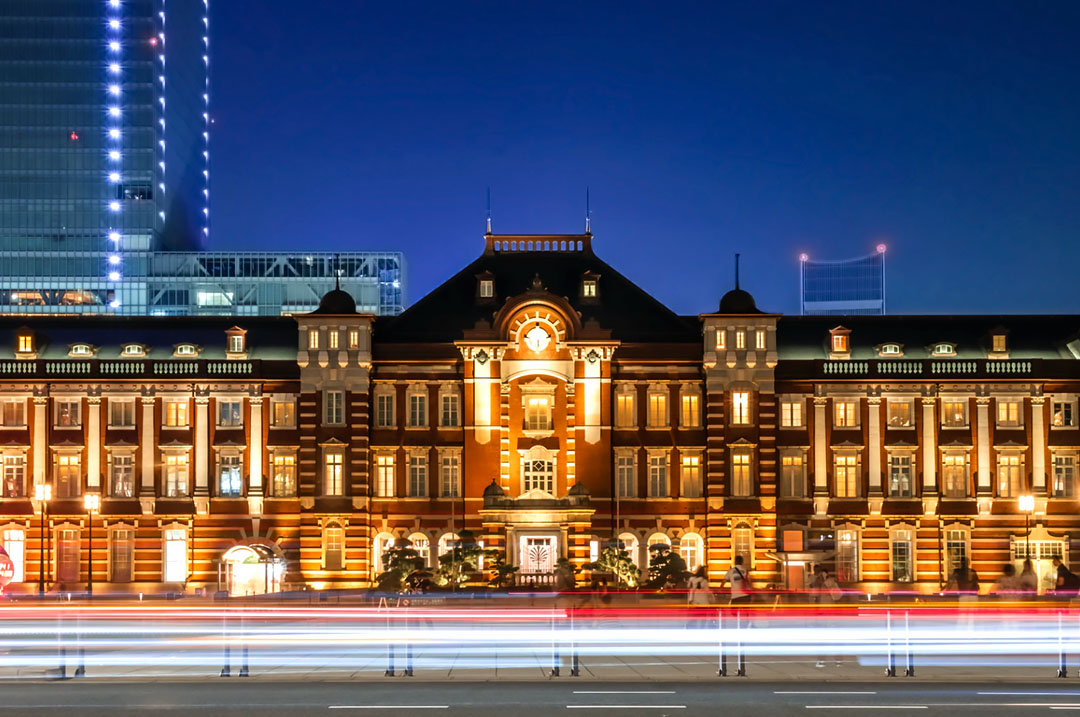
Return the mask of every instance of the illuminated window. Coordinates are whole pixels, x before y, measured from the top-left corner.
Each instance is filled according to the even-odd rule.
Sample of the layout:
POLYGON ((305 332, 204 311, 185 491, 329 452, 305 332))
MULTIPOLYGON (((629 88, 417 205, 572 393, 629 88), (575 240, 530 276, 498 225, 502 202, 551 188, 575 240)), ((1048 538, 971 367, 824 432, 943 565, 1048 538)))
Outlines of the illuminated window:
POLYGON ((81 456, 77 453, 62 453, 55 456, 56 484, 56 494, 58 498, 70 498, 82 495, 81 456))
POLYGON ((178 357, 193 357, 198 355, 198 348, 193 344, 179 344, 174 347, 174 355, 178 357))
POLYGON ((358 329, 352 329, 348 331, 349 350, 355 350, 359 348, 359 341, 360 333, 358 329))
POLYGON ((34 350, 33 334, 19 334, 17 338, 17 353, 32 353, 34 350))
POLYGON ((409 456, 407 493, 408 497, 426 497, 428 492, 428 460, 426 455, 415 454, 409 456))
POLYGON ((914 496, 914 487, 912 465, 912 454, 906 451, 891 453, 888 458, 889 482, 889 497, 909 498, 914 496))
POLYGON ((235 399, 219 399, 216 401, 218 424, 219 427, 228 428, 234 428, 242 426, 243 404, 242 399, 237 398, 235 399))
POLYGON ((308 329, 308 350, 318 350, 320 342, 319 337, 319 331, 316 329, 308 329))
POLYGON ((883 357, 898 357, 902 355, 903 351, 901 345, 896 343, 887 343, 879 346, 878 349, 878 354, 883 357))
POLYGON ((946 453, 942 458, 942 477, 943 493, 946 498, 966 498, 968 493, 968 459, 966 454, 958 453, 946 453))
POLYGON ((296 456, 292 453, 274 453, 272 461, 272 488, 274 497, 295 497, 297 492, 296 469, 296 456))
POLYGON ((324 564, 324 569, 332 571, 339 571, 345 568, 345 530, 335 525, 325 528, 323 532, 324 564))
POLYGON ((806 496, 805 459, 803 453, 789 453, 781 456, 781 475, 780 498, 802 498, 806 496))
POLYGON ((164 426, 169 427, 188 427, 188 401, 186 400, 165 400, 163 408, 164 426))
POLYGON ((1022 472, 1023 463, 1021 454, 1011 453, 1002 453, 998 455, 998 494, 1002 497, 1016 497, 1023 491, 1022 472))
POLYGON ((736 350, 744 350, 746 347, 746 339, 744 330, 737 330, 735 333, 735 338, 736 350))
POLYGON ((837 580, 842 583, 859 581, 859 546, 858 535, 855 530, 837 530, 837 551, 836 556, 837 580))
POLYGON ((585 280, 583 286, 583 296, 589 298, 594 298, 597 294, 597 282, 594 280, 585 280))
POLYGON ((109 531, 109 573, 111 581, 117 583, 126 583, 132 581, 134 572, 134 530, 118 528, 109 531))
POLYGON ((701 426, 700 413, 700 395, 695 391, 691 389, 684 389, 681 396, 681 405, 680 420, 682 428, 697 428, 701 426))
POLYGON ((742 557, 744 570, 749 570, 753 568, 754 546, 754 532, 752 527, 746 523, 739 523, 732 531, 731 542, 732 540, 733 564, 736 557, 742 557))
POLYGON ((732 419, 731 423, 734 425, 747 425, 750 423, 749 410, 749 392, 745 391, 736 391, 732 393, 732 419))
POLYGON ((218 459, 218 496, 223 497, 241 497, 243 493, 242 464, 242 457, 238 454, 221 454, 218 459))
POLYGON ((460 455, 456 452, 445 451, 441 453, 440 462, 440 495, 443 497, 450 497, 455 498, 460 497, 461 493, 460 476, 460 455))
POLYGON ((1051 425, 1054 427, 1076 427, 1076 405, 1074 400, 1056 400, 1052 402, 1052 418, 1051 425))
POLYGON ((798 428, 804 426, 804 422, 803 414, 805 399, 801 398, 781 398, 781 428, 798 428))
POLYGON ((1077 498, 1076 477, 1076 455, 1068 453, 1055 453, 1053 459, 1053 485, 1052 496, 1060 498, 1077 498))
POLYGON ((532 490, 538 490, 554 495, 555 487, 555 464, 553 455, 544 448, 536 446, 522 456, 522 470, 523 492, 528 492, 532 490))
POLYGON ((701 456, 696 454, 687 455, 685 454, 681 456, 680 496, 686 498, 698 498, 702 496, 703 492, 701 462, 701 456))
POLYGON ((164 568, 163 578, 165 582, 182 582, 186 580, 188 575, 187 554, 187 540, 186 531, 182 529, 169 529, 164 532, 164 554, 163 558, 164 568))
POLYGON ((636 497, 637 489, 637 467, 635 454, 630 451, 620 451, 616 457, 616 489, 620 498, 631 498, 636 497))
POLYGON ((834 478, 835 498, 857 498, 859 493, 858 458, 855 454, 847 453, 837 453, 834 458, 834 478))
POLYGON ((344 391, 336 390, 328 390, 324 392, 324 424, 329 425, 340 425, 344 423, 344 391))
POLYGON ((144 357, 146 354, 146 348, 144 345, 140 344, 129 343, 122 346, 121 355, 124 357, 144 357))
POLYGON ((853 428, 858 426, 858 401, 854 399, 834 400, 834 426, 838 428, 853 428))
POLYGON ((73 428, 81 426, 81 399, 57 399, 54 405, 54 423, 56 427, 63 428, 73 428))
POLYGON ((932 350, 932 355, 936 357, 952 357, 956 355, 955 345, 950 343, 943 343, 945 342, 933 345, 932 350))
POLYGON ((891 580, 895 582, 912 582, 914 578, 914 555, 912 530, 893 530, 890 536, 891 580))
POLYGON ((13 564, 13 570, 12 583, 17 583, 25 581, 25 534, 23 530, 15 529, 5 529, 0 536, 2 540, 2 546, 13 564))
POLYGON ((4 427, 22 427, 26 425, 25 418, 25 399, 16 399, 4 400, 0 405, 0 410, 2 410, 2 423, 4 427))
POLYGON ((343 473, 344 455, 340 450, 329 450, 324 453, 323 478, 323 494, 327 496, 344 496, 344 477, 343 473))
POLYGON ((765 330, 761 329, 757 329, 755 333, 755 346, 756 350, 766 350, 766 334, 765 330))
POLYGON ((188 474, 189 462, 187 453, 169 453, 164 456, 164 485, 166 497, 182 497, 188 495, 188 474))
POLYGON ((968 401, 960 399, 946 399, 942 401, 942 425, 946 427, 963 427, 967 426, 967 421, 966 414, 968 401))
POLYGON ((668 457, 666 452, 662 453, 650 453, 648 466, 649 490, 649 497, 667 497, 669 493, 668 486, 668 457))
POLYGON ((295 403, 292 399, 287 400, 272 400, 272 409, 271 420, 273 428, 295 428, 296 424, 295 403))
POLYGON ((489 279, 485 279, 480 281, 480 294, 481 298, 492 298, 494 295, 493 281, 489 279))
POLYGON ((693 572, 703 564, 703 542, 700 536, 695 533, 685 533, 680 540, 679 552, 685 563, 688 571, 693 572))
POLYGON ((845 334, 832 334, 831 339, 832 353, 848 353, 850 349, 849 335, 845 334))
POLYGON ((718 328, 716 331, 716 350, 726 350, 726 329, 722 328, 718 328))
POLYGON ((22 450, 6 452, 3 455, 3 483, 0 497, 7 498, 17 498, 25 496, 25 477, 26 457, 22 450))
POLYGON ((73 357, 88 357, 93 355, 93 346, 84 343, 72 344, 69 350, 69 355, 73 357))
POLYGON ((131 452, 126 452, 113 451, 109 461, 110 485, 110 496, 120 498, 131 498, 135 496, 135 458, 131 452))
POLYGON ((911 427, 913 424, 913 407, 911 399, 894 400, 890 399, 887 404, 887 425, 891 428, 900 428, 911 427))
POLYGON ((525 414, 524 429, 528 431, 552 431, 552 397, 544 395, 525 395, 525 414))
POLYGON ((962 560, 967 562, 970 568, 969 551, 969 536, 967 531, 962 529, 951 529, 945 531, 945 552, 946 564, 945 575, 949 576, 959 567, 962 560))
POLYGON ((740 449, 732 452, 731 459, 732 463, 731 474, 731 495, 738 497, 747 497, 753 494, 751 467, 751 456, 749 451, 740 449))
POLYGON ((637 422, 636 405, 636 392, 633 386, 625 385, 619 387, 615 397, 616 403, 616 414, 615 421, 616 427, 625 428, 631 428, 635 426, 637 422))
POLYGON ((328 349, 335 350, 339 349, 339 332, 335 330, 328 331, 328 349))
POLYGON ((995 353, 1003 353, 1007 352, 1007 338, 1005 334, 994 334, 992 337, 992 351, 995 353))
POLYGON ((669 426, 669 415, 667 403, 668 395, 666 387, 655 386, 649 388, 648 400, 647 428, 665 428, 669 426))
POLYGON ((380 453, 376 455, 375 466, 375 494, 379 497, 393 497, 395 493, 396 472, 395 467, 395 456, 391 453, 380 453))
POLYGON ((1021 422, 1022 410, 1022 404, 1020 400, 1010 399, 997 399, 997 422, 999 426, 1014 427, 1019 426, 1021 422))

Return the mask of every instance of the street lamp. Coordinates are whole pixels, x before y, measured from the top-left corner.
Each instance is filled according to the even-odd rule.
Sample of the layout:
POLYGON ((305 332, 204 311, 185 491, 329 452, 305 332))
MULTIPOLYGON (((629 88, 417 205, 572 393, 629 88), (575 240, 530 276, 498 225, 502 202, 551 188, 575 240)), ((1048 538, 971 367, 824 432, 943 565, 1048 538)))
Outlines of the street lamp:
POLYGON ((1031 495, 1020 495, 1018 502, 1019 510, 1023 512, 1025 516, 1025 558, 1030 560, 1030 517, 1034 510, 1034 497, 1031 495))
POLYGON ((45 591, 45 575, 47 567, 47 562, 45 558, 46 546, 46 535, 45 526, 48 519, 48 503, 51 499, 52 495, 52 490, 50 485, 44 484, 37 484, 35 487, 35 499, 40 502, 42 507, 42 514, 40 526, 39 585, 39 595, 44 595, 45 591))
POLYGON ((100 509, 100 495, 93 493, 89 493, 84 496, 84 504, 87 512, 88 520, 88 576, 87 593, 88 597, 92 597, 93 587, 93 514, 100 509))

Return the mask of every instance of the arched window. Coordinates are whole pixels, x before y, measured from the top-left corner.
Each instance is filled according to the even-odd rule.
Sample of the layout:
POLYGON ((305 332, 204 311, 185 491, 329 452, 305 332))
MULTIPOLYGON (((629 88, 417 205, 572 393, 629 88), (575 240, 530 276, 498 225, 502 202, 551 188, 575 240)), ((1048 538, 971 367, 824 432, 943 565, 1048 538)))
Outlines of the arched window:
POLYGON ((670 539, 666 534, 657 532, 651 535, 647 541, 648 551, 648 559, 651 564, 653 553, 652 547, 655 545, 665 545, 670 548, 671 543, 670 539))
POLYGON ((386 568, 384 564, 385 557, 394 544, 395 538, 391 533, 383 532, 376 535, 373 550, 373 575, 376 576, 384 572, 386 568))
POLYGON ((695 533, 687 533, 682 536, 679 549, 681 557, 683 558, 689 571, 694 571, 703 564, 703 542, 701 536, 695 533))
POLYGON ((430 541, 427 535, 423 533, 418 532, 410 535, 408 539, 412 542, 412 547, 423 561, 425 566, 429 566, 430 562, 430 541))
POLYGON ((440 537, 438 541, 438 556, 440 557, 448 553, 457 543, 459 539, 458 534, 451 532, 447 532, 440 537))
POLYGON ((735 556, 742 556, 743 560, 743 567, 748 570, 752 568, 753 564, 754 542, 754 533, 753 529, 749 524, 742 522, 735 527, 732 532, 732 552, 733 564, 735 556))
POLYGON ((618 538, 620 543, 636 567, 640 567, 639 542, 637 536, 631 533, 621 533, 618 538))

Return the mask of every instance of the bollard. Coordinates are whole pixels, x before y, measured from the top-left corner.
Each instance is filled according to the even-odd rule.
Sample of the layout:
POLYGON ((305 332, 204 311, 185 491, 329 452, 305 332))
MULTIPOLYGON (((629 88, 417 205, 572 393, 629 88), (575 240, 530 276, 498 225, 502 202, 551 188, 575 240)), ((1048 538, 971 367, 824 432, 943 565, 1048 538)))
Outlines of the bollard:
POLYGON ((552 664, 551 677, 560 677, 560 671, 561 659, 555 626, 556 620, 556 611, 553 607, 551 620, 552 638, 552 664))
POLYGON ((227 628, 227 613, 223 607, 222 618, 222 630, 223 652, 223 667, 219 676, 226 678, 230 677, 230 662, 231 654, 227 628))
POLYGON ((1059 666, 1057 674, 1057 678, 1067 678, 1067 671, 1066 656, 1063 636, 1062 619, 1062 615, 1059 610, 1058 617, 1058 631, 1059 653, 1059 666))
POLYGON ((909 612, 905 610, 905 640, 906 660, 905 677, 915 677, 914 659, 911 647, 909 617, 909 612))
POLYGON ((745 658, 742 639, 742 610, 736 610, 736 623, 737 645, 737 669, 736 676, 745 677, 746 673, 745 658))
POLYGON ((388 654, 388 661, 387 668, 384 672, 385 677, 395 677, 395 666, 394 661, 395 659, 393 643, 388 640, 387 646, 388 654))
POLYGON ((886 633, 887 641, 887 664, 885 672, 886 676, 891 677, 895 677, 896 673, 895 664, 895 656, 892 641, 892 628, 891 611, 886 611, 887 621, 887 629, 886 633))
POLYGON ((724 649, 723 636, 722 610, 718 608, 717 613, 718 639, 719 662, 717 674, 720 677, 727 677, 727 657, 724 649))

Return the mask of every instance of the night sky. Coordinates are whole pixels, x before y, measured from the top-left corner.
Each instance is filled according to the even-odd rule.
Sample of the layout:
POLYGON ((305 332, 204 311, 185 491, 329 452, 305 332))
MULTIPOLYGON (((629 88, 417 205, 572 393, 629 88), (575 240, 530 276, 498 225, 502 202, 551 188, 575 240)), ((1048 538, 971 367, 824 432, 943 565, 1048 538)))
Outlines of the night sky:
POLYGON ((584 230, 586 186, 591 188, 596 253, 680 313, 711 311, 732 283, 732 253, 743 253, 742 283, 766 310, 797 313, 797 254, 848 259, 888 243, 887 292, 890 313, 1001 312, 1073 313, 1079 310, 1080 223, 1080 2, 937 2, 571 3, 362 2, 355 0, 212 0, 212 250, 403 250, 408 261, 411 303, 481 252, 487 187, 492 187, 495 233, 575 233, 584 230))

